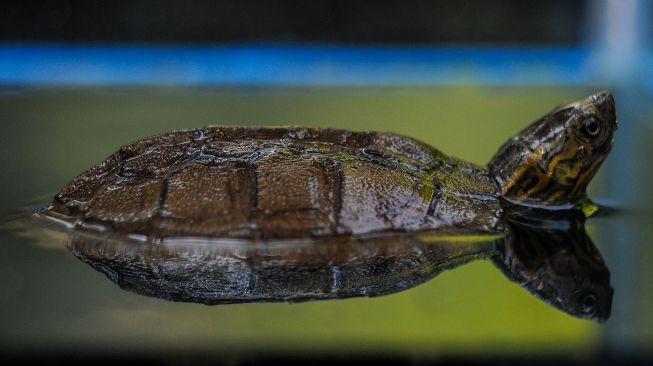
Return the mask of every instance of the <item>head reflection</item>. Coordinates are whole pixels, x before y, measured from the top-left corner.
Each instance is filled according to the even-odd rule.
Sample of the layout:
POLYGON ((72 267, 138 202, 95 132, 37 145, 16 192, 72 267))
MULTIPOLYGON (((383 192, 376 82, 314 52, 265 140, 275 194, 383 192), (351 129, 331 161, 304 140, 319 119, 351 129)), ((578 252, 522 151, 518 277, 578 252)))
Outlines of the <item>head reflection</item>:
POLYGON ((605 321, 610 317, 613 291, 610 285, 610 273, 599 252, 585 231, 583 214, 579 211, 571 210, 544 214, 534 211, 529 213, 511 216, 508 226, 510 232, 505 239, 497 242, 497 249, 491 259, 500 270, 510 279, 520 284, 530 292, 545 302, 576 317, 605 321))
POLYGON ((520 215, 509 219, 506 236, 501 238, 456 233, 424 235, 395 234, 353 239, 349 238, 317 242, 298 242, 254 243, 190 241, 147 244, 127 241, 123 238, 99 237, 75 231, 69 238, 68 247, 75 256, 106 275, 123 289, 168 300, 211 304, 293 301, 345 298, 355 296, 380 296, 408 289, 435 277, 444 270, 453 268, 477 259, 489 259, 510 279, 544 301, 574 316, 604 321, 610 316, 613 289, 609 285, 609 271, 584 229, 584 216, 572 212, 545 217, 538 215, 520 215))

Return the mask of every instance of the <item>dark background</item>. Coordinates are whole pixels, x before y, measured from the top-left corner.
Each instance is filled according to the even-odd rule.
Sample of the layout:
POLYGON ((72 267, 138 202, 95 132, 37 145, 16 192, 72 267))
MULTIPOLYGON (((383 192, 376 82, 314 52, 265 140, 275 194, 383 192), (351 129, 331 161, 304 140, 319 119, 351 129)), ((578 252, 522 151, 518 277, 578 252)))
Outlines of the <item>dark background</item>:
POLYGON ((0 42, 31 42, 204 43, 257 42, 396 43, 418 44, 441 43, 494 43, 579 44, 585 25, 582 20, 588 4, 580 0, 529 1, 515 0, 471 0, 441 1, 407 0, 403 1, 337 0, 306 1, 296 0, 216 0, 179 1, 165 0, 106 1, 53 0, 49 1, 5 1, 0 4, 0 42))

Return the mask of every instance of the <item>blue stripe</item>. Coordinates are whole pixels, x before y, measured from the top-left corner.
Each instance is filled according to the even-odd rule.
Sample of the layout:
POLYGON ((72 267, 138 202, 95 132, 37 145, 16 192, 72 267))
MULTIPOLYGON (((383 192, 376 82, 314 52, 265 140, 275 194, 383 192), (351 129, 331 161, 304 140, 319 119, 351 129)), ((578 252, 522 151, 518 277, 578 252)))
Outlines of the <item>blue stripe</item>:
POLYGON ((205 46, 47 45, 0 45, 0 84, 173 84, 177 85, 250 84, 326 85, 435 84, 537 84, 552 85, 585 84, 591 81, 591 75, 585 67, 588 53, 584 48, 462 48, 354 46, 281 46, 261 45, 205 46))

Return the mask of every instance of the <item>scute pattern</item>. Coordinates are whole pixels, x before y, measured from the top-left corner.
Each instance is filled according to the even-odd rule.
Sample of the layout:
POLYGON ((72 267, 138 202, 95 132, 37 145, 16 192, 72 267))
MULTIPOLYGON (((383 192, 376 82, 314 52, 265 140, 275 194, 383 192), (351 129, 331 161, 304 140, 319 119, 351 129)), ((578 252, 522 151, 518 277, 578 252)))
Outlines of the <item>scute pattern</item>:
POLYGON ((127 234, 139 234, 151 239, 194 236, 257 239, 354 235, 383 231, 411 231, 464 223, 483 229, 494 227, 499 217, 491 212, 478 222, 470 221, 465 208, 471 207, 486 212, 482 207, 492 205, 493 187, 480 169, 446 156, 427 145, 406 137, 388 133, 358 132, 330 129, 218 127, 187 131, 178 131, 140 140, 124 146, 115 154, 76 178, 57 195, 52 205, 43 214, 65 219, 82 228, 99 227, 127 234), (474 194, 488 196, 487 200, 467 197, 474 194), (462 196, 455 193, 457 185, 463 189, 462 196), (439 181, 448 179, 452 182, 445 186, 439 181))
POLYGON ((166 232, 182 234, 189 232, 204 236, 217 236, 224 235, 227 231, 237 229, 247 224, 251 217, 252 198, 251 183, 254 174, 252 170, 247 164, 236 162, 227 162, 219 166, 192 164, 170 177, 167 182, 167 193, 163 201, 157 226, 166 232))
POLYGON ((91 168, 75 178, 55 196, 53 203, 54 211, 59 212, 65 215, 74 215, 85 209, 94 196, 107 185, 114 181, 115 177, 115 173, 120 167, 119 157, 118 154, 114 154, 104 161, 91 168))
POLYGON ((147 150, 140 154, 128 159, 122 163, 122 168, 121 175, 126 176, 130 176, 156 178, 162 178, 169 174, 172 167, 181 165, 188 157, 193 155, 193 151, 179 145, 163 145, 161 146, 156 146, 147 150))
POLYGON ((114 182, 107 186, 94 197, 87 208, 84 212, 84 219, 93 222, 105 222, 110 223, 114 227, 126 225, 130 227, 135 223, 144 223, 152 218, 158 209, 161 192, 161 184, 159 181, 140 178, 118 178, 114 182))
POLYGON ((429 201, 423 199, 418 194, 420 182, 419 178, 401 171, 363 161, 352 161, 343 163, 342 199, 341 222, 344 227, 348 228, 354 233, 362 233, 368 231, 376 231, 388 228, 399 229, 419 226, 423 221, 428 209, 429 201))
POLYGON ((333 201, 334 193, 334 177, 324 165, 330 163, 320 156, 305 156, 294 153, 277 153, 260 163, 257 170, 258 194, 255 223, 266 233, 289 231, 302 233, 308 231, 312 234, 316 235, 320 233, 334 233, 336 226, 335 209, 333 201))

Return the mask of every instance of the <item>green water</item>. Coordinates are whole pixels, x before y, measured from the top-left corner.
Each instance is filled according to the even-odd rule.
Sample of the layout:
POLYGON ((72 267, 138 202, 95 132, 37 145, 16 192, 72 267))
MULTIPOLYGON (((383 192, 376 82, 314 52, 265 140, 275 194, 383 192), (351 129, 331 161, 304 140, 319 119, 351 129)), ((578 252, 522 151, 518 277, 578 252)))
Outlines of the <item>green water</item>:
MULTIPOLYGON (((478 261, 447 272, 420 286, 390 296, 289 304, 256 304, 213 306, 169 302, 126 292, 67 251, 64 242, 29 232, 19 237, 7 231, 0 231, 0 345, 9 351, 140 352, 152 350, 228 354, 375 354, 443 356, 448 355, 561 355, 588 360, 605 351, 646 353, 653 338, 653 220, 650 214, 653 148, 645 143, 653 134, 653 126, 645 117, 653 114, 644 107, 621 114, 621 102, 617 93, 617 110, 622 126, 616 135, 615 150, 589 188, 591 197, 612 208, 613 214, 588 220, 587 230, 611 269, 615 291, 612 318, 605 324, 576 319, 551 307, 509 281, 490 262, 478 261)), ((352 88, 84 89, 4 89, 0 94, 0 215, 10 215, 38 197, 54 193, 76 175, 114 152, 119 146, 140 137, 169 130, 199 127, 214 124, 247 125, 292 125, 392 131, 415 137, 449 154, 484 165, 502 142, 556 105, 578 99, 597 90, 590 88, 381 87, 377 88, 352 88)))

